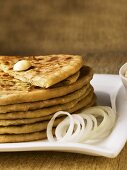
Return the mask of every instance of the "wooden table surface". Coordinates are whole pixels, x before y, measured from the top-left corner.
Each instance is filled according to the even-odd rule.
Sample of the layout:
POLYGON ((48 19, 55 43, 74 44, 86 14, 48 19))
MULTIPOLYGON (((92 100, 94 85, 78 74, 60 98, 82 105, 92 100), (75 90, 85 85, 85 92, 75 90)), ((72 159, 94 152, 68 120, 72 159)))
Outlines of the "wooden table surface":
MULTIPOLYGON (((61 169, 70 170, 70 169, 75 170, 85 170, 83 169, 92 170, 126 170, 127 168, 127 144, 117 158, 112 159, 101 157, 88 156, 86 155, 73 153, 53 152, 34 151, 30 152, 18 152, 4 153, 0 153, 0 169, 3 170, 8 170, 6 169, 13 170, 22 170, 47 169, 57 170, 61 169)), ((87 64, 94 68, 95 72, 98 73, 110 73, 117 74, 120 67, 123 63, 127 62, 127 57, 125 56, 113 56, 105 57, 103 54, 102 57, 95 55, 96 56, 91 55, 93 56, 87 56, 86 59, 87 64)))

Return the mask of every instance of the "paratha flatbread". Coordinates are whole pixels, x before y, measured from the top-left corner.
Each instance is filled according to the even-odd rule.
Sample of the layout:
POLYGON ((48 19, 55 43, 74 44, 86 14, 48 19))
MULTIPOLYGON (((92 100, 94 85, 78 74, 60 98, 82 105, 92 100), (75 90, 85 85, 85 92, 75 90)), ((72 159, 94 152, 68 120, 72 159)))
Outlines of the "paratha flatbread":
POLYGON ((47 137, 46 132, 46 130, 43 130, 43 131, 31 133, 21 134, 6 134, 0 135, 0 143, 10 143, 8 142, 12 143, 17 142, 21 142, 34 141, 44 139, 47 137))
POLYGON ((1 71, 0 72, 0 105, 7 105, 11 104, 28 102, 32 102, 54 98, 66 95, 75 91, 81 88, 89 83, 92 78, 93 74, 92 70, 90 67, 84 66, 81 70, 80 76, 78 80, 76 82, 69 85, 65 85, 60 87, 56 87, 47 89, 43 89, 39 87, 33 86, 30 85, 32 84, 25 83, 19 80, 15 79, 7 74, 1 71))
POLYGON ((71 84, 75 82, 76 82, 80 75, 80 71, 77 72, 71 76, 62 81, 61 83, 66 85, 71 84))
MULTIPOLYGON (((45 121, 41 121, 29 124, 19 125, 4 126, 0 126, 0 134, 16 134, 27 133, 31 133, 41 131, 46 129, 48 124, 49 120, 45 121)), ((55 127, 63 120, 64 116, 60 116, 62 117, 58 117, 55 121, 54 126, 55 127)), ((93 101, 93 99, 91 99, 91 104, 93 101)))
POLYGON ((80 101, 82 101, 83 99, 82 107, 88 105, 91 101, 93 97, 93 92, 88 95, 84 97, 84 95, 83 95, 78 99, 73 100, 73 101, 62 105, 58 105, 51 107, 41 109, 33 111, 21 112, 12 112, 8 113, 0 114, 0 119, 24 119, 35 118, 44 117, 44 119, 50 117, 50 115, 51 115, 56 112, 62 110, 73 112, 74 112, 76 107, 76 110, 80 109, 80 101), (71 109, 72 107, 72 111, 71 109), (46 117, 47 116, 49 117, 46 117))
POLYGON ((56 84, 51 87, 58 87, 71 84, 77 81, 80 75, 80 71, 77 72, 71 76, 56 84))
MULTIPOLYGON (((53 115, 52 113, 51 115, 38 118, 22 119, 10 119, 12 120, 4 119, 6 120, 1 119, 0 122, 0 126, 5 126, 16 125, 20 125, 29 124, 42 121, 49 120, 50 120, 53 115)), ((95 101, 95 97, 93 97, 93 99, 88 103, 84 103, 84 101, 81 101, 77 104, 79 105, 73 106, 75 107, 70 110, 67 111, 70 111, 70 113, 79 113, 77 112, 81 110, 79 109, 85 108, 83 109, 90 107, 94 105, 96 100, 95 101)))
MULTIPOLYGON (((33 141, 45 139, 47 138, 46 130, 41 131, 32 133, 16 134, 6 134, 0 135, 0 143, 15 142, 22 142, 33 141)), ((82 107, 84 109, 88 107, 92 107, 90 106, 94 105, 95 101, 95 96, 90 103, 90 104, 85 107, 82 107)), ((82 106, 83 106, 83 100, 82 102, 82 106)), ((54 128, 53 131, 54 133, 54 128)), ((81 107, 81 103, 80 106, 81 107)), ((79 105, 78 106, 79 108, 79 105)))
POLYGON ((29 83, 33 85, 45 88, 47 88, 63 80, 79 71, 82 66, 83 66, 84 62, 81 56, 75 55, 49 55, 47 56, 29 56, 25 57, 13 56, 0 56, 0 68, 5 72, 19 80, 29 83), (13 66, 20 60, 25 60, 30 61, 30 62, 32 66, 30 69, 24 71, 18 72, 13 70, 13 66))
MULTIPOLYGON (((11 119, 12 120, 4 119, 6 120, 1 119, 0 122, 0 126, 4 126, 17 125, 31 124, 32 123, 43 121, 51 119, 51 118, 53 115, 52 113, 51 115, 38 118, 23 119, 13 119, 15 120, 11 119)), ((79 110, 83 108, 86 108, 94 105, 95 103, 95 98, 93 98, 92 101, 90 101, 87 105, 85 102, 85 104, 82 102, 81 101, 77 107, 77 105, 73 108, 71 110, 67 110, 70 111, 72 113, 76 113, 74 112, 78 113, 78 109, 79 110)))
POLYGON ((3 113, 12 112, 33 110, 40 109, 42 108, 51 106, 60 104, 64 104, 72 101, 73 100, 74 100, 82 96, 82 95, 86 95, 87 96, 89 92, 93 89, 92 86, 91 87, 89 83, 87 86, 84 86, 80 89, 74 92, 64 96, 51 99, 47 100, 40 101, 34 102, 23 103, 17 104, 6 105, 0 106, 0 113, 3 113))
MULTIPOLYGON (((18 134, 31 133, 45 130, 47 127, 49 120, 47 121, 42 121, 35 123, 22 125, 12 126, 8 126, 0 127, 0 134, 18 134)), ((63 119, 63 117, 60 117, 56 119, 54 123, 54 127, 56 127, 63 119)))

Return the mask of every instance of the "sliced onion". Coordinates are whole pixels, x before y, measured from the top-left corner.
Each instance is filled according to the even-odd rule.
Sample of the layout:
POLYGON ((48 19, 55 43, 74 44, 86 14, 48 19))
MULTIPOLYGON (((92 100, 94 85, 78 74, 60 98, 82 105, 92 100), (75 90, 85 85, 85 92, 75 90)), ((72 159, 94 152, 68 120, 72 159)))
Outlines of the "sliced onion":
POLYGON ((82 142, 87 139, 87 138, 93 127, 93 122, 90 116, 83 114, 79 114, 84 120, 86 123, 85 127, 84 132, 80 139, 80 142, 82 142))
POLYGON ((76 114, 71 115, 70 113, 61 111, 55 113, 51 120, 49 122, 47 128, 47 137, 49 141, 54 142, 54 141, 61 142, 76 142, 89 143, 99 141, 108 136, 114 126, 116 118, 116 114, 114 112, 110 107, 106 106, 97 106, 86 109, 82 113, 76 114), (52 130, 53 124, 56 118, 57 117, 62 114, 69 116, 67 117, 61 122, 60 122, 56 128, 55 133, 56 138, 53 137, 52 130), (101 117, 101 121, 100 123, 98 119, 100 117, 101 117))
POLYGON ((107 113, 108 113, 110 114, 111 112, 111 109, 109 113, 109 111, 109 108, 97 107, 94 111, 94 107, 93 109, 93 113, 90 113, 97 116, 102 116, 103 120, 102 121, 98 126, 97 128, 92 131, 89 135, 89 140, 98 140, 103 138, 107 136, 107 132, 108 133, 108 135, 111 130, 114 124, 112 124, 112 120, 114 120, 110 117, 109 116, 107 113), (100 110, 101 108, 101 111, 99 111, 100 110), (97 111, 98 109, 98 112, 97 111))
MULTIPOLYGON (((102 116, 103 118, 102 122, 89 134, 89 139, 94 139, 100 137, 104 132, 106 127, 110 126, 109 123, 110 123, 108 119, 109 119, 108 116, 104 111, 105 110, 102 110, 99 108, 94 109, 94 107, 91 111, 90 109, 90 113, 93 115, 97 115, 95 116, 99 115, 97 116, 102 116)), ((88 114, 87 112, 86 114, 88 114)), ((97 117, 96 118, 97 120, 97 117)))
POLYGON ((69 125, 69 119, 67 118, 62 121, 56 128, 55 134, 57 139, 57 141, 61 142, 68 141, 78 142, 78 138, 79 138, 81 131, 82 133, 81 129, 84 129, 85 125, 84 127, 84 122, 81 116, 77 115, 72 115, 74 121, 74 125, 75 125, 76 125, 76 129, 75 130, 75 126, 74 126, 73 133, 74 134, 70 134, 70 135, 67 139, 65 138, 66 130, 68 129, 69 125))
POLYGON ((66 134, 64 137, 67 138, 71 135, 70 134, 74 133, 73 132, 74 126, 74 120, 72 116, 72 115, 67 112, 61 111, 57 112, 56 112, 49 122, 47 126, 47 137, 50 142, 54 142, 55 140, 52 133, 53 124, 56 118, 57 117, 62 114, 63 115, 67 115, 70 119, 70 125, 66 134))

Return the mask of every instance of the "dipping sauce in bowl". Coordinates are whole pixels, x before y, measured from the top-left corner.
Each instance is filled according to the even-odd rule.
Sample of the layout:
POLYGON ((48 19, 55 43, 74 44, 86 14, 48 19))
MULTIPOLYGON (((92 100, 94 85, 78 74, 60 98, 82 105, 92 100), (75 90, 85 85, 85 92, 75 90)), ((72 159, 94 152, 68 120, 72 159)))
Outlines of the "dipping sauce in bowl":
POLYGON ((120 68, 119 72, 119 75, 126 89, 127 89, 127 63, 126 63, 120 68))

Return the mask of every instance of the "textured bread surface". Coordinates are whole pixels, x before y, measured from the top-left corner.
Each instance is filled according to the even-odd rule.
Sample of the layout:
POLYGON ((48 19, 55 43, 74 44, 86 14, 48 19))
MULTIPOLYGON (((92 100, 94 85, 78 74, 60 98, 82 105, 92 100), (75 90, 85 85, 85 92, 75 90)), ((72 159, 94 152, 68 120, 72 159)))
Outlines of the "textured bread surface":
POLYGON ((93 89, 91 85, 89 84, 82 87, 82 88, 76 91, 64 96, 51 99, 47 100, 45 100, 34 102, 23 103, 15 104, 6 105, 0 106, 0 113, 5 113, 9 112, 22 111, 34 110, 39 109, 46 107, 52 106, 60 104, 65 104, 63 103, 71 102, 71 101, 80 97, 83 95, 86 95, 93 89))
POLYGON ((0 105, 6 105, 18 103, 33 102, 37 101, 50 99, 66 95, 75 91, 81 88, 89 83, 92 78, 93 74, 91 67, 85 66, 81 68, 80 75, 77 81, 73 83, 72 84, 49 88, 48 89, 44 89, 40 87, 34 86, 29 83, 26 83, 14 78, 6 73, 0 70, 0 105))
POLYGON ((79 98, 67 103, 59 105, 57 105, 45 108, 35 110, 23 112, 24 111, 16 112, 12 112, 0 114, 0 119, 19 119, 28 118, 26 119, 32 118, 36 118, 48 116, 58 111, 63 110, 67 111, 71 109, 71 108, 75 108, 76 106, 77 105, 78 105, 80 101, 84 100, 83 106, 84 104, 84 106, 92 100, 94 94, 95 93, 91 92, 86 96, 87 95, 83 95, 80 97, 79 98))
POLYGON ((16 78, 22 81, 27 82, 33 85, 45 88, 47 88, 63 80, 79 71, 82 66, 83 66, 84 62, 81 56, 75 55, 64 55, 60 54, 62 55, 58 55, 38 56, 28 56, 24 57, 14 56, 0 56, 0 67, 3 71, 16 78), (30 62, 32 66, 27 70, 18 72, 13 70, 14 65, 21 60, 26 60, 30 62))
MULTIPOLYGON (((0 119, 0 124, 1 128, 3 126, 18 125, 29 124, 33 123, 47 120, 51 119, 51 117, 55 114, 52 114, 50 115, 37 118, 31 118, 15 119, 0 119)), ((76 105, 72 108, 67 110, 68 111, 71 113, 78 112, 78 110, 85 107, 86 108, 92 106, 94 103, 95 105, 96 99, 95 95, 92 99, 86 102, 85 101, 84 103, 85 99, 81 101, 76 105)))

